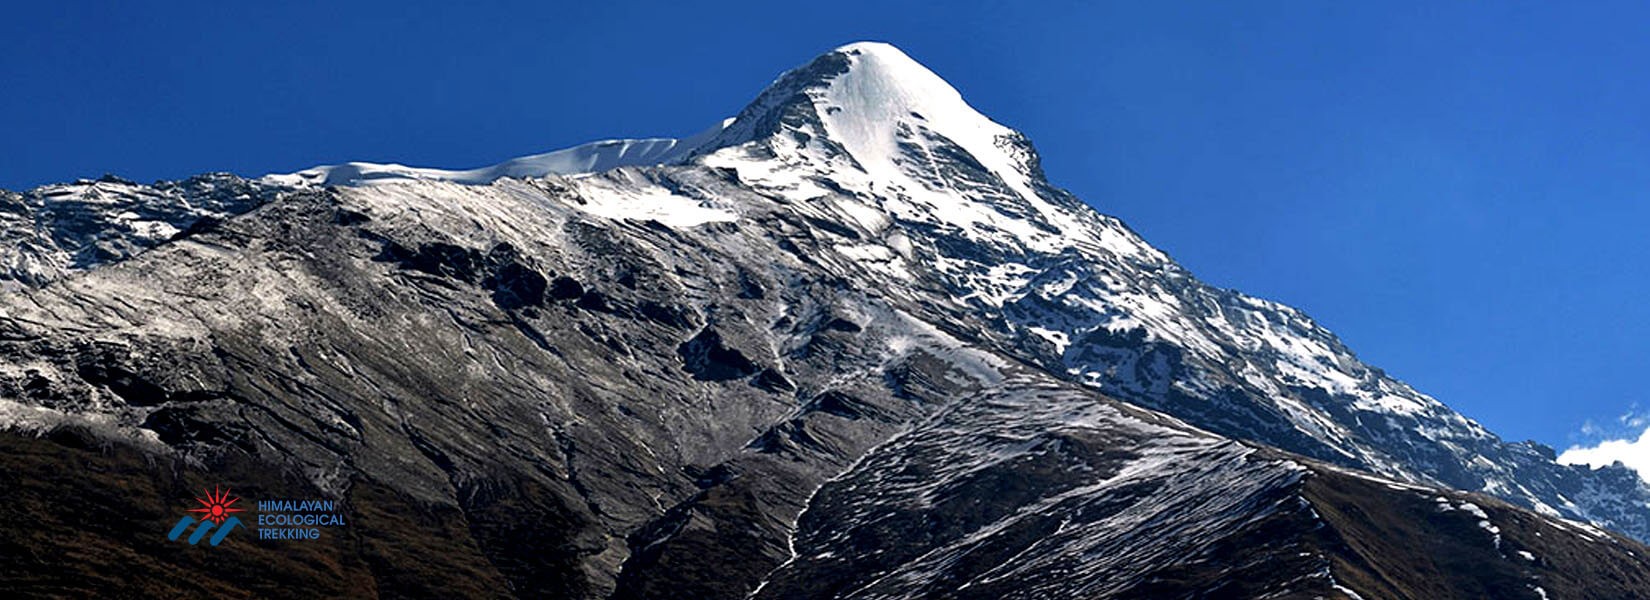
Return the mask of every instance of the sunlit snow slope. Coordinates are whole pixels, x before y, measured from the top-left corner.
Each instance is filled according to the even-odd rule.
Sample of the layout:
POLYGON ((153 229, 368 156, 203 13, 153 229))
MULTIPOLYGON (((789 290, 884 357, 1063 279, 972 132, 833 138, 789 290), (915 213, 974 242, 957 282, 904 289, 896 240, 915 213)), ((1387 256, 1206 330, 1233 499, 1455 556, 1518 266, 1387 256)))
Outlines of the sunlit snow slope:
POLYGON ((624 166, 653 165, 671 162, 689 153, 722 130, 724 123, 686 138, 656 138, 604 140, 546 153, 515 158, 495 165, 465 170, 449 170, 363 162, 353 162, 315 167, 291 174, 275 174, 264 177, 266 181, 286 185, 358 185, 389 181, 419 180, 446 181, 468 184, 486 184, 505 177, 525 178, 600 172, 624 166))

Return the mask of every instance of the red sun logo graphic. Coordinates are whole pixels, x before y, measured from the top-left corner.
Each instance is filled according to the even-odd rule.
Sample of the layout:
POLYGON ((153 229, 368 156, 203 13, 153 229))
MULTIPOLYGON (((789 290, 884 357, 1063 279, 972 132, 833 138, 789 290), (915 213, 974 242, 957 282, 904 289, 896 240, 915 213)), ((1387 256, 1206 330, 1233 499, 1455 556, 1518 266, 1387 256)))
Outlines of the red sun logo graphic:
POLYGON ((228 518, 230 513, 243 512, 243 509, 230 507, 241 499, 229 497, 230 490, 218 491, 215 485, 213 491, 209 493, 203 488, 206 498, 197 497, 196 501, 204 506, 200 508, 190 509, 188 512, 205 513, 200 519, 220 525, 228 518))

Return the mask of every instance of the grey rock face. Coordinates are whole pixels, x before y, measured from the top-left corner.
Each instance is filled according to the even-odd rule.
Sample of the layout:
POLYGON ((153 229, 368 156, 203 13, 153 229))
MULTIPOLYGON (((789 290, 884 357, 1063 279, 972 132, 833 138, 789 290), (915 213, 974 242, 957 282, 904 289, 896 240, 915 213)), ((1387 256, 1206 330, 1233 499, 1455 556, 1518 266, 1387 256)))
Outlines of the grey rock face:
POLYGON ((205 227, 214 222, 252 209, 273 197, 274 187, 226 174, 208 174, 177 182, 161 182, 149 187, 113 176, 64 184, 43 186, 25 193, 0 192, 0 282, 4 289, 43 285, 70 272, 120 260, 184 234, 193 227, 205 227))
MULTIPOLYGON (((714 139, 678 163, 476 185, 416 180, 337 188, 224 179, 177 188, 118 185, 182 232, 164 238, 129 234, 102 260, 61 260, 0 299, 0 413, 14 436, 75 429, 195 465, 249 460, 351 504, 362 517, 335 562, 356 565, 379 593, 627 598, 1321 596, 1351 589, 1367 596, 1502 597, 1584 589, 1650 594, 1646 548, 1631 540, 1556 517, 1580 518, 1643 537, 1646 489, 1632 476, 1560 466, 1533 447, 1502 442, 1476 424, 1365 364, 1297 310, 1203 285, 1121 225, 1047 183, 1027 139, 974 113, 941 81, 889 46, 850 45, 785 75, 714 139), (388 543, 398 513, 441 534, 388 543), (388 546, 437 568, 408 570, 373 549, 388 546), (1436 487, 1486 492, 1543 514, 1436 487), (211 214, 209 227, 179 224, 211 214), (1394 557, 1390 546, 1424 541, 1394 557)), ((119 220, 105 212, 66 221, 39 191, 5 201, 61 259, 119 220)), ((257 590, 262 570, 222 579, 231 590, 257 590)), ((14 494, 47 494, 55 488, 29 483, 14 494)))

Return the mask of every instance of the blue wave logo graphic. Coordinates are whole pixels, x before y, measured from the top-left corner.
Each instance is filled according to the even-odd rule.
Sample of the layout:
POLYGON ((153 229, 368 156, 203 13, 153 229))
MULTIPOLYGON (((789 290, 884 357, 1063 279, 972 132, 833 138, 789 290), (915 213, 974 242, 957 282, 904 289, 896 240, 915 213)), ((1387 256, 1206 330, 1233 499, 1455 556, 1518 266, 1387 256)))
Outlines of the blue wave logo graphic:
MULTIPOLYGON (((236 527, 243 523, 237 518, 230 516, 219 526, 208 520, 199 521, 199 525, 187 539, 189 545, 195 545, 211 532, 211 536, 207 540, 211 546, 217 546, 236 527)), ((167 540, 176 541, 189 527, 197 522, 193 517, 183 516, 168 533, 167 540)))

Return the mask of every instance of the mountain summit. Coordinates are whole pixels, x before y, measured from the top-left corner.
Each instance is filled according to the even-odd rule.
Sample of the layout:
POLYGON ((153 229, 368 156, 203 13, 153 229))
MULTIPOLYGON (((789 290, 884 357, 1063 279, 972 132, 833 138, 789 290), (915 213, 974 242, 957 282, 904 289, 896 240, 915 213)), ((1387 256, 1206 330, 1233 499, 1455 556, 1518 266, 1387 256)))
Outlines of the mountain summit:
POLYGON ((0 384, 7 505, 0 585, 22 593, 629 598, 1499 597, 1650 597, 1650 489, 1628 469, 1559 466, 1548 448, 1508 442, 1359 358, 1300 310, 1204 284, 1124 226, 1047 182, 1029 140, 977 113, 947 83, 889 44, 856 43, 833 50, 782 76, 733 118, 691 138, 605 141, 462 172, 358 162, 251 180, 220 174, 147 186, 111 177, 0 195, 0 384), (240 552, 184 552, 164 536, 191 491, 221 483, 247 498, 322 498, 338 502, 349 524, 301 545, 232 537, 240 552))
POLYGON ((841 47, 802 67, 784 74, 736 117, 733 123, 709 145, 711 150, 789 131, 797 144, 805 146, 816 135, 875 183, 896 189, 922 190, 947 183, 932 179, 923 159, 935 151, 960 151, 966 159, 1028 198, 1036 199, 1029 181, 1038 177, 1019 133, 995 123, 969 106, 958 92, 944 80, 891 45, 865 41, 841 47))

